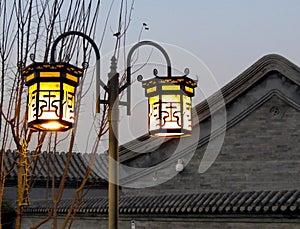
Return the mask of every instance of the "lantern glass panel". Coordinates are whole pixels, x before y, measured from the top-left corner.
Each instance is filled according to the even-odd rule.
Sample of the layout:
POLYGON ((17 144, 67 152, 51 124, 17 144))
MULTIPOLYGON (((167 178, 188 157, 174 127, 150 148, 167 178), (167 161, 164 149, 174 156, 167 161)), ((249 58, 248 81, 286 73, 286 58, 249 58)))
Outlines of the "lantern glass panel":
POLYGON ((163 85, 162 88, 162 90, 166 91, 170 91, 174 90, 177 91, 181 89, 180 86, 181 85, 163 85))
POLYGON ((63 115, 62 119, 69 122, 74 122, 74 118, 75 100, 75 87, 64 83, 63 86, 64 95, 63 102, 63 115))
POLYGON ((191 131, 192 129, 192 101, 191 97, 184 95, 183 96, 183 129, 185 129, 191 131))
POLYGON ((149 97, 149 130, 151 131, 155 130, 160 129, 159 111, 159 96, 152 96, 154 97, 149 97))
POLYGON ((36 119, 37 99, 37 83, 33 84, 34 85, 29 86, 28 93, 28 122, 30 122, 36 119))
POLYGON ((165 129, 180 129, 181 127, 182 122, 181 117, 181 103, 180 98, 181 96, 177 94, 173 95, 172 94, 170 95, 162 95, 161 114, 162 124, 162 128, 165 129))
POLYGON ((58 82, 40 82, 39 99, 39 108, 38 116, 40 120, 44 119, 51 120, 59 119, 60 117, 60 83, 58 82))

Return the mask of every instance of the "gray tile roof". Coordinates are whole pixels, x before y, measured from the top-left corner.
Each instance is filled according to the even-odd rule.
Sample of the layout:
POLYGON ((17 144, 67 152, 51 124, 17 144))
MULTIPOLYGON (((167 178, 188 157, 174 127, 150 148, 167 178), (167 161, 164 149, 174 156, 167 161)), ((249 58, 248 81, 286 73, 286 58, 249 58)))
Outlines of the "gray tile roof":
MULTIPOLYGON (((31 182, 37 185, 44 185, 44 183, 51 180, 54 175, 55 183, 59 183, 63 174, 67 159, 67 153, 63 152, 57 153, 42 152, 38 154, 34 152, 29 152, 28 156, 32 165, 30 168, 29 173, 31 182), (39 155, 38 157, 35 155, 39 155)), ((72 185, 76 186, 77 183, 81 182, 85 175, 86 168, 88 164, 90 155, 88 154, 72 153, 71 157, 71 161, 69 171, 67 177, 66 185, 72 185)), ((15 185, 17 182, 17 168, 16 163, 18 156, 18 152, 7 150, 4 157, 5 172, 8 174, 6 178, 6 185, 15 185)), ((106 160, 104 155, 97 155, 94 166, 98 170, 93 170, 90 175, 87 184, 107 184, 106 180, 101 178, 104 172, 101 173, 98 171, 101 167, 101 170, 106 171, 107 170, 105 160, 106 160)))
MULTIPOLYGON (((219 214, 223 215, 232 214, 275 214, 284 215, 299 214, 300 210, 300 190, 287 190, 283 191, 263 191, 241 192, 217 193, 207 193, 176 195, 146 196, 125 196, 121 198, 120 205, 120 214, 136 214, 140 215, 145 214, 149 215, 150 214, 181 214, 212 215, 219 214)), ((108 202, 106 198, 91 198, 83 200, 77 210, 77 214, 89 214, 93 213, 98 214, 107 214, 108 210, 108 202)), ((48 212, 49 208, 51 208, 51 201, 33 201, 30 206, 24 208, 24 212, 28 214, 33 213, 39 213, 48 212)), ((58 213, 66 213, 71 202, 71 200, 64 200, 59 204, 58 213)))

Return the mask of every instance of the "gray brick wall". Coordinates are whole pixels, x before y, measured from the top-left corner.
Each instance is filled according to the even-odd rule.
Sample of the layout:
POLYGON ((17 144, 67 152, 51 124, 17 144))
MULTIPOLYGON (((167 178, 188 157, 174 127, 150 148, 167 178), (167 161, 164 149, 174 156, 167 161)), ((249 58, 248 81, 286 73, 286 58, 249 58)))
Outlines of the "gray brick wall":
MULTIPOLYGON (((199 148, 192 159, 182 172, 172 179, 160 185, 154 187, 142 189, 133 189, 123 188, 123 192, 129 195, 138 194, 146 194, 153 195, 157 194, 184 193, 220 191, 224 192, 229 191, 262 190, 279 190, 300 188, 300 146, 299 142, 300 138, 300 112, 294 108, 277 96, 273 96, 270 100, 267 101, 234 126, 227 130, 224 143, 221 151, 213 165, 203 174, 198 174, 198 168, 204 152, 207 146, 199 148)), ((163 174, 157 174, 158 179, 162 178, 163 174)), ((175 162, 173 167, 169 169, 175 169, 175 162)))
MULTIPOLYGON (((167 218, 157 217, 153 218, 150 217, 146 218, 135 218, 136 225, 135 229, 164 229, 168 228, 177 229, 224 229, 290 229, 300 229, 300 223, 299 219, 297 219, 286 221, 284 219, 278 220, 275 218, 266 218, 259 221, 252 218, 224 218, 187 218, 167 218)), ((78 216, 72 225, 72 229, 104 229, 108 228, 107 223, 107 218, 103 217, 88 217, 78 216)), ((22 228, 27 229, 32 226, 40 220, 38 216, 27 216, 23 220, 22 228)), ((131 229, 131 223, 132 217, 128 216, 120 218, 119 229, 131 229)), ((51 221, 47 223, 40 227, 40 229, 47 229, 52 228, 51 221)), ((62 218, 58 218, 58 227, 59 229, 62 222, 62 218)))

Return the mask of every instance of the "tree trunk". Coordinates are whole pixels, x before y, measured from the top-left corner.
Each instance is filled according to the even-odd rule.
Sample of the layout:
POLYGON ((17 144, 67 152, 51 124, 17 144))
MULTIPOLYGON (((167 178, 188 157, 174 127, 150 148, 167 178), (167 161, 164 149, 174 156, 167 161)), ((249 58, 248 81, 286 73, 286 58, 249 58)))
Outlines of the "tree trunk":
POLYGON ((22 211, 23 206, 24 188, 24 167, 25 159, 22 151, 19 155, 18 172, 18 184, 17 197, 16 216, 16 221, 15 228, 17 229, 21 229, 22 211))
POLYGON ((4 190, 5 176, 4 178, 3 174, 1 174, 0 194, 0 229, 2 229, 2 211, 3 195, 4 190))

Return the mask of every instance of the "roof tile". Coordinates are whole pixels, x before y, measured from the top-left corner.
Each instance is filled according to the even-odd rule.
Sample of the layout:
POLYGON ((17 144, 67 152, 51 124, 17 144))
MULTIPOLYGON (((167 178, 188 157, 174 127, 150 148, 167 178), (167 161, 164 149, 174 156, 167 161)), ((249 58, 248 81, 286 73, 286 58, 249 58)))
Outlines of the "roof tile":
MULTIPOLYGON (((263 191, 241 192, 219 193, 205 193, 177 195, 145 196, 125 196, 121 198, 120 207, 120 214, 149 214, 153 215, 170 214, 194 214, 199 215, 220 214, 224 215, 237 214, 278 214, 283 215, 298 212, 300 209, 300 190, 291 190, 287 191, 263 191)), ((87 198, 89 199, 84 199, 78 207, 77 213, 80 214, 92 213, 99 214, 107 214, 108 210, 108 203, 107 198, 87 198)), ((27 214, 32 214, 40 212, 47 212, 52 207, 52 203, 48 201, 32 201, 32 205, 25 207, 24 210, 27 214)), ((58 209, 58 213, 66 213, 71 203, 71 200, 62 200, 59 204, 58 209)))
MULTIPOLYGON (((64 152, 57 153, 49 152, 43 152, 39 154, 35 152, 28 152, 28 155, 31 156, 32 161, 32 165, 29 171, 29 175, 34 178, 34 182, 44 182, 49 181, 54 177, 58 183, 63 175, 66 164, 68 154, 64 152), (35 155, 39 155, 38 157, 35 155)), ((79 182, 84 178, 85 174, 85 170, 88 165, 88 161, 91 155, 78 153, 72 153, 71 158, 71 162, 66 182, 71 185, 77 184, 79 182)), ((17 183, 17 171, 16 160, 18 157, 18 153, 15 151, 7 150, 4 157, 5 163, 5 169, 7 174, 7 181, 11 183, 12 185, 17 183), (8 172, 12 169, 12 172, 8 172)), ((102 164, 102 165, 95 163, 95 167, 92 171, 87 182, 91 184, 95 183, 96 184, 108 184, 102 177, 106 170, 105 163, 102 164), (103 168, 99 168, 102 166, 103 168)), ((95 155, 96 161, 102 161, 103 155, 95 155)))

